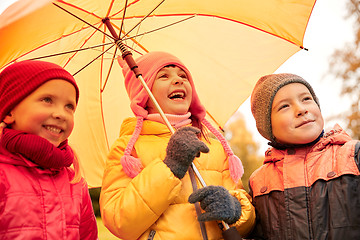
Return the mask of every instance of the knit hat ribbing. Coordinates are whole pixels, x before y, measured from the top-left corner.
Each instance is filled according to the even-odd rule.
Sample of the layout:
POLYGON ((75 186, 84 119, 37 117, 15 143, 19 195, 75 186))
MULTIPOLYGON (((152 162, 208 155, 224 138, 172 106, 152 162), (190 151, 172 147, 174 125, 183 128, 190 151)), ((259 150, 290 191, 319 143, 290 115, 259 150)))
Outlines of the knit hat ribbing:
POLYGON ((0 121, 3 121, 7 114, 18 104, 25 98, 47 81, 54 79, 62 79, 67 81, 73 85, 76 91, 76 103, 78 102, 79 96, 79 90, 75 80, 71 74, 61 67, 53 63, 42 61, 26 60, 12 64, 3 70, 0 74, 0 121))
MULTIPOLYGON (((186 74, 192 88, 192 101, 189 110, 190 113, 198 119, 216 136, 223 146, 226 153, 229 157, 229 168, 232 179, 236 182, 238 182, 244 172, 242 164, 239 158, 234 155, 231 149, 228 145, 225 139, 205 118, 206 110, 201 103, 196 91, 192 77, 189 71, 186 67, 177 57, 165 52, 150 52, 136 59, 136 62, 149 89, 151 90, 157 73, 164 67, 170 65, 174 65, 180 67, 186 74)), ((122 59, 118 59, 119 64, 123 69, 123 73, 125 80, 125 85, 130 101, 131 101, 130 106, 137 119, 135 130, 124 152, 124 154, 120 160, 124 171, 128 176, 133 178, 140 173, 143 168, 140 160, 131 156, 131 152, 141 132, 143 120, 149 115, 145 108, 149 98, 148 94, 134 74, 122 59)))
POLYGON ((288 84, 293 83, 300 83, 306 86, 309 90, 318 106, 320 106, 318 99, 313 89, 310 84, 301 77, 295 74, 283 73, 279 74, 274 74, 266 75, 260 78, 256 84, 252 92, 251 97, 251 110, 256 123, 257 128, 260 134, 265 138, 270 141, 275 141, 274 137, 272 133, 271 118, 271 114, 272 104, 275 96, 279 89, 288 84))

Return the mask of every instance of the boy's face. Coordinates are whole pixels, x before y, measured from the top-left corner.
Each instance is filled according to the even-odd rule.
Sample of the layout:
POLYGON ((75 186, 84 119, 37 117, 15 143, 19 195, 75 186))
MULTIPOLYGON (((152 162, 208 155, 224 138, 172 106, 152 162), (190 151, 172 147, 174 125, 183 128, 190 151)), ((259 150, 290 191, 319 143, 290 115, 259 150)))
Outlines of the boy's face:
POLYGON ((62 142, 69 137, 74 125, 74 114, 76 106, 76 92, 74 86, 70 83, 64 80, 59 79, 55 79, 46 82, 24 99, 10 112, 11 114, 8 118, 10 121, 12 129, 18 130, 34 134, 43 137, 57 147, 62 142))
POLYGON ((304 144, 312 142, 319 136, 323 129, 324 123, 320 110, 307 87, 300 83, 291 83, 279 89, 274 98, 271 111, 271 121, 273 134, 277 142, 288 144, 304 144))
MULTIPOLYGON (((154 96, 164 113, 180 115, 185 114, 188 112, 192 99, 192 88, 190 83, 185 72, 180 68, 176 66, 171 66, 162 68, 156 75, 154 83, 152 87, 152 92, 154 96)), ((157 109, 151 100, 149 99, 147 103, 147 109, 149 113, 158 113, 157 109)))

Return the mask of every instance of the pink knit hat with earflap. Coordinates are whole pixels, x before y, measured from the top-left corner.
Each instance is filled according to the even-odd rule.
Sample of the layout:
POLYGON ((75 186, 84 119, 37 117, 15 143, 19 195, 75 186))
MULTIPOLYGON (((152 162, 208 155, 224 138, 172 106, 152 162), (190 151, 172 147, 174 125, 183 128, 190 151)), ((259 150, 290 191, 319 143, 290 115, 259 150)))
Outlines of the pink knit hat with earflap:
MULTIPOLYGON (((196 92, 192 77, 189 71, 186 67, 177 57, 165 52, 150 52, 140 57, 135 61, 137 64, 145 82, 151 90, 157 73, 164 67, 170 65, 174 65, 179 67, 185 72, 192 87, 192 101, 189 110, 190 113, 201 121, 220 141, 229 157, 229 166, 232 179, 236 182, 240 179, 244 171, 240 159, 235 156, 223 136, 205 119, 206 111, 199 98, 196 92)), ((137 123, 133 134, 124 152, 124 155, 121 159, 121 163, 126 174, 131 177, 135 177, 141 171, 142 167, 140 160, 131 156, 132 149, 140 134, 142 127, 143 119, 148 116, 148 112, 145 108, 149 97, 146 91, 143 87, 140 81, 136 78, 135 74, 131 71, 126 63, 121 59, 117 59, 122 69, 125 82, 125 87, 131 102, 130 106, 137 119, 137 123)))

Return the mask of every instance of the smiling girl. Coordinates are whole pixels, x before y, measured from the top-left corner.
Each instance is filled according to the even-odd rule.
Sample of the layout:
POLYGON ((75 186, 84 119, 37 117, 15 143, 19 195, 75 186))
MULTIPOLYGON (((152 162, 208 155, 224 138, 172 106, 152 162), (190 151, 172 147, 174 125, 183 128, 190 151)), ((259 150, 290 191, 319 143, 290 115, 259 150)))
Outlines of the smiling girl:
POLYGON ((12 64, 0 73, 0 109, 1 127, 0 150, 0 239, 74 239, 97 239, 97 228, 90 198, 86 183, 80 176, 77 161, 67 141, 74 126, 74 114, 79 98, 79 91, 76 83, 71 74, 56 64, 40 61, 33 61, 29 60, 12 64), (70 167, 74 162, 74 170, 70 167))
POLYGON ((127 66, 123 67, 126 88, 131 102, 131 108, 136 117, 126 119, 122 124, 119 137, 113 145, 109 153, 104 174, 100 202, 102 219, 106 227, 114 234, 122 239, 206 239, 198 221, 194 203, 199 201, 205 212, 199 216, 199 221, 204 222, 208 239, 222 239, 222 232, 218 225, 219 221, 224 221, 234 227, 242 235, 246 235, 251 229, 255 220, 254 210, 240 180, 242 168, 240 160, 236 158, 224 138, 205 118, 206 112, 196 92, 191 74, 181 61, 173 55, 162 52, 150 52, 137 59, 137 63, 149 88, 171 124, 177 130, 173 136, 164 123, 154 104, 149 98, 139 81, 127 66), (193 162, 209 186, 194 192, 188 171, 189 166, 193 162), (220 141, 207 136, 205 129, 211 131, 220 141))

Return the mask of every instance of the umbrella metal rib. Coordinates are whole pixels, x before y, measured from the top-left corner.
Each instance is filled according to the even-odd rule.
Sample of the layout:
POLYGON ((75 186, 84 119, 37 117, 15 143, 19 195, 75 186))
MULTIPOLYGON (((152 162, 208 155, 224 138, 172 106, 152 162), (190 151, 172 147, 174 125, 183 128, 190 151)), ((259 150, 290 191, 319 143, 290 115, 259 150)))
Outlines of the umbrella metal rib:
MULTIPOLYGON (((137 65, 132 56, 132 54, 123 43, 119 36, 115 31, 108 17, 102 19, 102 21, 110 31, 111 35, 106 33, 94 26, 83 20, 74 14, 54 3, 54 5, 73 16, 90 26, 101 32, 105 35, 109 37, 114 40, 115 44, 122 54, 122 57, 126 62, 129 67, 134 73, 138 80, 139 80, 149 96, 149 97, 154 104, 165 123, 168 128, 173 135, 175 132, 174 128, 171 125, 165 114, 156 100, 151 91, 144 80, 140 71, 137 65)), ((196 167, 194 163, 191 163, 191 167, 203 188, 207 186, 200 173, 196 167)), ((140 22, 144 20, 158 7, 165 1, 163 0, 147 15, 140 22)), ((228 224, 223 221, 221 221, 225 229, 229 229, 228 224)), ((139 23, 129 31, 125 36, 129 34, 139 23)), ((107 51, 114 46, 112 45, 104 52, 108 52, 107 51)), ((120 33, 123 31, 120 27, 120 33)), ((87 64, 91 64, 94 60, 87 64)), ((192 16, 187 19, 193 18, 192 16)), ((78 71, 79 73, 83 68, 78 71)))
MULTIPOLYGON (((151 91, 146 84, 141 74, 137 76, 143 86, 149 95, 150 98, 156 107, 165 123, 172 134, 176 133, 175 132, 169 121, 165 115, 163 111, 157 102, 151 91)), ((200 173, 193 162, 192 161, 191 165, 196 175, 202 186, 202 187, 206 187, 207 186, 200 173)), ((229 229, 229 228, 228 224, 223 221, 222 222, 223 226, 224 224, 225 229, 229 229)), ((131 54, 127 53, 129 54, 124 58, 124 61, 126 57, 131 57, 132 59, 132 54, 130 53, 131 54)), ((129 62, 127 61, 126 61, 127 63, 129 62)), ((129 68, 131 68, 130 65, 129 68)))
MULTIPOLYGON (((149 96, 151 100, 154 104, 171 133, 174 134, 175 131, 158 103, 145 82, 132 56, 131 52, 127 50, 126 46, 124 45, 110 22, 109 18, 102 19, 102 21, 107 27, 111 34, 110 35, 95 27, 89 23, 83 20, 74 14, 68 11, 57 4, 53 3, 56 6, 66 12, 85 23, 90 26, 101 32, 115 41, 117 48, 121 51, 123 59, 125 60, 129 67, 140 81, 142 85, 145 89, 149 96)), ((203 187, 207 186, 200 173, 197 169, 193 162, 191 166, 192 167, 198 179, 203 187)), ((163 0, 146 16, 139 22, 141 22, 165 1, 163 0)), ((222 222, 227 230, 229 228, 226 223, 222 222)), ((78 71, 77 73, 83 69, 88 65, 92 63, 91 62, 78 71)), ((131 32, 135 28, 132 28, 126 35, 131 32)), ((109 47, 110 48, 104 52, 107 52, 113 45, 109 47)), ((195 17, 192 16, 188 18, 195 17)), ((120 31, 121 33, 121 28, 120 31)))

